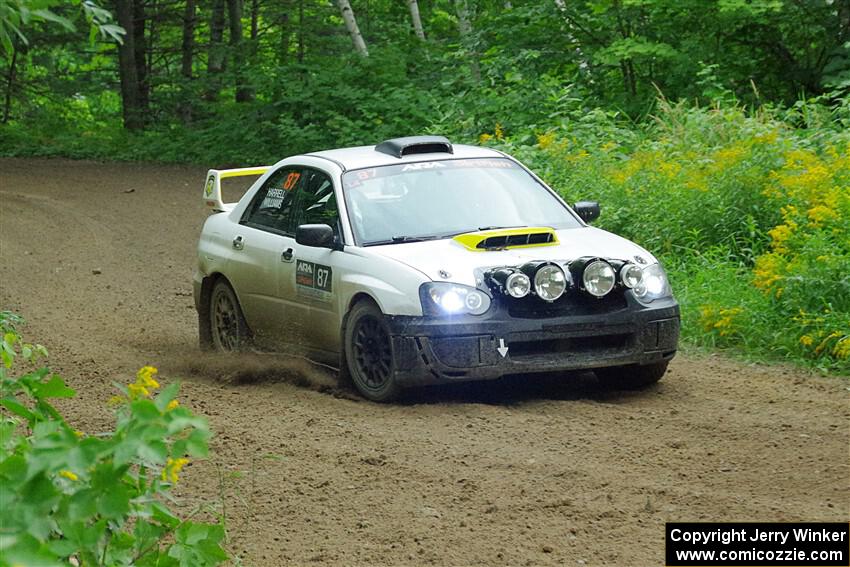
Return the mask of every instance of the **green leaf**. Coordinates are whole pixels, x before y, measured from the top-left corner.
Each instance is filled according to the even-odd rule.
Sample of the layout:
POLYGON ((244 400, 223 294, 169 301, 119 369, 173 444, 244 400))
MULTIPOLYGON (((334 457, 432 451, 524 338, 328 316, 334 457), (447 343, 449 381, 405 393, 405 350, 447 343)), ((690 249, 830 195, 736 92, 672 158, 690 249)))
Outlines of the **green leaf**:
POLYGON ((129 512, 131 495, 128 489, 121 484, 110 487, 108 491, 100 494, 97 500, 97 510, 104 518, 111 519, 123 518, 129 512))
POLYGON ((180 519, 171 512, 165 505, 157 501, 152 502, 150 507, 152 514, 152 518, 156 521, 169 528, 172 529, 180 523, 180 519))
POLYGON ((12 455, 1 462, 0 463, 0 477, 7 479, 11 483, 18 483, 23 481, 26 477, 27 467, 26 459, 22 456, 18 455, 12 455))
POLYGON ((158 440, 152 440, 141 443, 138 448, 137 454, 139 458, 148 463, 161 464, 166 461, 168 454, 168 448, 165 442, 158 440))
POLYGON ((68 398, 73 397, 76 393, 74 390, 66 386, 63 380, 58 375, 54 375, 46 382, 40 383, 33 387, 33 393, 38 399, 57 398, 68 398))
POLYGON ((132 402, 130 407, 133 417, 142 423, 158 420, 161 412, 157 408, 153 401, 146 399, 140 399, 132 402))
POLYGON ((36 418, 36 415, 23 405, 16 400, 9 398, 0 400, 0 406, 4 407, 14 414, 24 418, 30 423, 34 422, 36 418))

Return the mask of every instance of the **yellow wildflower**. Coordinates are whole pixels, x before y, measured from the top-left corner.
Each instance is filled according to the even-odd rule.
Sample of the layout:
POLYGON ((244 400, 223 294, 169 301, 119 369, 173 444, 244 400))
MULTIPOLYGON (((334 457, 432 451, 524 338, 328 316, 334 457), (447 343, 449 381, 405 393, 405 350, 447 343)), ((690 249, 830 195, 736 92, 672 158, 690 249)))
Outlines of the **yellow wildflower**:
POLYGON ((479 137, 479 142, 480 144, 484 144, 491 140, 493 137, 491 134, 487 133, 482 133, 479 137))
POLYGON ((566 161, 573 163, 580 161, 589 157, 589 153, 586 150, 582 149, 577 152, 569 154, 565 156, 566 161))
POLYGON ((800 337, 799 342, 804 346, 810 346, 813 344, 814 340, 810 335, 804 335, 800 337))
POLYGON ((735 331, 734 326, 734 321, 735 317, 744 311, 741 307, 734 307, 736 308, 720 309, 719 313, 720 317, 712 326, 714 329, 718 330, 721 336, 726 336, 731 334, 735 331))
POLYGON ((618 147, 618 143, 614 141, 608 141, 599 148, 604 152, 608 152, 618 147))
POLYGON ((835 211, 823 205, 817 205, 808 210, 808 218, 815 226, 827 220, 832 220, 837 218, 838 216, 835 211))
POLYGON ((146 397, 150 396, 149 390, 144 386, 137 383, 133 383, 128 385, 128 391, 130 399, 134 400, 140 397, 146 397))
POLYGON ((772 246, 775 251, 781 254, 789 252, 786 243, 791 237, 794 231, 797 227, 797 223, 791 220, 787 220, 785 224, 779 225, 768 231, 768 235, 772 237, 772 246))
POLYGON ((79 430, 75 430, 74 433, 76 437, 81 438, 85 436, 84 432, 83 432, 79 430))
POLYGON ((497 140, 503 140, 504 136, 504 132, 502 127, 500 123, 496 123, 494 133, 497 140))
POLYGON ((153 378, 158 372, 157 368, 150 366, 143 366, 137 373, 137 379, 136 383, 147 388, 159 388, 160 386, 158 382, 153 378))
POLYGON ((659 166, 659 172, 666 176, 668 178, 673 178, 678 174, 681 169, 681 167, 678 163, 674 162, 662 161, 659 166))
POLYGON ((167 404, 166 409, 167 411, 171 411, 179 406, 179 401, 175 399, 174 399, 167 404))
POLYGON ((770 290, 775 283, 783 278, 784 261, 782 257, 774 253, 768 253, 757 258, 753 269, 754 279, 754 285, 760 289, 767 291, 770 290))
POLYGON ((542 149, 546 149, 550 147, 554 143, 555 139, 555 132, 549 132, 537 135, 537 140, 538 146, 542 149))
POLYGON ((835 345, 832 352, 836 357, 842 359, 846 358, 850 358, 850 336, 846 336, 838 341, 835 345))
POLYGON ((176 459, 168 458, 166 465, 161 474, 161 479, 164 481, 169 481, 172 483, 177 483, 179 478, 179 473, 184 466, 190 461, 185 458, 180 458, 176 459))
POLYGON ((67 479, 72 481, 76 481, 78 480, 78 476, 74 473, 68 470, 60 470, 58 474, 63 477, 67 479))

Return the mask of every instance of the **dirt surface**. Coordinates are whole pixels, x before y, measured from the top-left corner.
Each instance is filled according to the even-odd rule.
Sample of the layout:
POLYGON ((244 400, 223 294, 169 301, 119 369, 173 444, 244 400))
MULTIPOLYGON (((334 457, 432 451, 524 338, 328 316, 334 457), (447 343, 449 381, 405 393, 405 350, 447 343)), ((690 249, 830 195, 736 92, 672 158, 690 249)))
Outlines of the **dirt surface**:
POLYGON ((52 364, 80 394, 62 407, 76 426, 89 433, 107 430, 113 421, 107 404, 113 381, 128 382, 141 364, 158 365, 165 383, 183 377, 181 403, 208 417, 215 432, 210 459, 190 464, 179 486, 180 508, 186 513, 203 502, 225 507, 230 551, 251 565, 311 564, 382 565, 663 565, 665 521, 847 521, 850 517, 848 381, 781 367, 747 365, 723 359, 679 356, 660 385, 642 393, 604 392, 590 374, 513 380, 420 391, 398 406, 363 402, 321 369, 273 356, 209 357, 197 350, 197 326, 191 291, 196 242, 205 214, 200 196, 205 171, 201 168, 103 164, 57 160, 4 159, 0 161, 0 308, 16 310, 28 319, 25 336, 50 347, 52 364))

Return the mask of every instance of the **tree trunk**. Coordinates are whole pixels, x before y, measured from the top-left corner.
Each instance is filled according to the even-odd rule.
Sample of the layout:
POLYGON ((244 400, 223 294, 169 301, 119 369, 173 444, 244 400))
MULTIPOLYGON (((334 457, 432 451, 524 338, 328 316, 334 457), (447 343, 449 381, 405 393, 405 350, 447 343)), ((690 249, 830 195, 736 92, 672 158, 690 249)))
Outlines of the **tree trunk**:
POLYGON ((245 54, 243 40, 242 17, 242 0, 227 0, 231 52, 233 58, 234 68, 235 86, 236 90, 235 97, 236 102, 247 102, 253 100, 253 92, 245 83, 245 54))
POLYGON ((259 28, 258 29, 259 9, 259 4, 258 0, 252 0, 251 5, 251 20, 250 37, 253 43, 257 40, 259 28))
POLYGON ((12 55, 8 72, 5 99, 3 118, 2 122, 5 124, 10 120, 12 95, 14 87, 18 50, 16 46, 16 43, 13 38, 12 49, 12 55))
POLYGON ((303 0, 299 0, 299 16, 298 39, 298 44, 297 59, 299 64, 303 63, 304 59, 305 50, 304 27, 304 11, 303 0))
POLYGON ((186 4, 184 12, 182 37, 181 58, 181 74, 184 79, 190 80, 193 75, 194 36, 196 11, 195 0, 186 0, 186 4))
POLYGON ((225 48, 223 44, 223 38, 225 23, 225 0, 213 0, 210 24, 210 36, 207 65, 208 84, 205 96, 206 100, 217 100, 221 86, 220 76, 224 69, 225 59, 225 48))
POLYGON ((119 69, 124 127, 128 130, 140 130, 143 126, 143 114, 139 96, 139 86, 135 54, 136 50, 134 43, 136 35, 134 31, 133 0, 116 0, 116 15, 119 25, 125 29, 126 33, 122 43, 118 44, 119 69))
POLYGON ((143 121, 147 115, 146 111, 149 105, 150 93, 148 66, 148 57, 146 37, 145 38, 146 18, 144 0, 129 0, 132 2, 133 24, 132 28, 134 51, 133 53, 137 77, 139 106, 142 112, 141 117, 143 121))
POLYGON ((280 18, 280 45, 279 43, 277 62, 280 67, 285 64, 288 57, 290 46, 289 13, 283 13, 280 18))
POLYGON ((462 42, 468 52, 470 59, 470 68, 473 78, 476 82, 480 82, 481 78, 480 67, 474 44, 474 39, 472 36, 472 28, 467 1, 465 0, 454 0, 456 11, 458 18, 458 27, 462 42))
POLYGON ((415 33, 418 38, 423 41, 426 39, 420 15, 418 4, 418 0, 408 0, 408 4, 411 15, 412 22, 415 33))
POLYGON ((350 35, 356 52, 363 56, 368 56, 368 52, 367 47, 358 27, 354 13, 350 5, 349 0, 337 0, 337 2, 347 29, 350 35))
POLYGON ((180 106, 180 112, 183 122, 188 124, 192 119, 192 102, 193 94, 190 86, 193 76, 194 35, 196 11, 195 0, 186 0, 186 4, 184 12, 183 23, 181 53, 181 73, 184 83, 182 100, 180 106))

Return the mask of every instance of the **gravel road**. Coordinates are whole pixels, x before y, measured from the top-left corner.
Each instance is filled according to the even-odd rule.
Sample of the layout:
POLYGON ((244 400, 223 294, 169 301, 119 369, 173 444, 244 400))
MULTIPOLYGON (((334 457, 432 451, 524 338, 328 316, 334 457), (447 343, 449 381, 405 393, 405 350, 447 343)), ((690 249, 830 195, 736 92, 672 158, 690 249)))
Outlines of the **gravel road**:
POLYGON ((849 521, 850 512, 848 379, 819 377, 791 367, 749 365, 716 356, 678 356, 660 385, 642 393, 604 392, 589 374, 512 380, 420 391, 400 405, 377 405, 360 400, 321 369, 273 355, 210 356, 197 350, 197 323, 190 290, 196 242, 205 214, 200 197, 204 168, 44 160, 0 159, 0 308, 16 310, 28 320, 24 335, 49 347, 52 364, 80 394, 61 406, 76 427, 90 433, 107 430, 113 420, 106 402, 113 393, 112 381, 128 382, 141 364, 159 366, 164 383, 182 378, 181 402, 209 418, 215 434, 209 459, 188 465, 179 486, 180 509, 187 513, 205 502, 224 509, 231 551, 250 565, 321 564, 375 565, 663 565, 665 521, 849 521))

